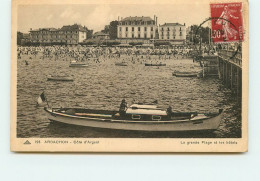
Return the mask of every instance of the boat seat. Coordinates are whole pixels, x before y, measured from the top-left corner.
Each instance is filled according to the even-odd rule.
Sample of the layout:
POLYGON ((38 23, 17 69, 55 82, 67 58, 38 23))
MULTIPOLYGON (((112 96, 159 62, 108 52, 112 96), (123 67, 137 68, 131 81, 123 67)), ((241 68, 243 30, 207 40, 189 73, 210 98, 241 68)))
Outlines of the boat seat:
POLYGON ((113 116, 118 117, 120 117, 120 115, 121 114, 117 113, 113 116))
POLYGON ((107 117, 111 118, 112 116, 112 115, 98 114, 84 113, 75 113, 75 115, 80 116, 87 116, 100 117, 107 117))

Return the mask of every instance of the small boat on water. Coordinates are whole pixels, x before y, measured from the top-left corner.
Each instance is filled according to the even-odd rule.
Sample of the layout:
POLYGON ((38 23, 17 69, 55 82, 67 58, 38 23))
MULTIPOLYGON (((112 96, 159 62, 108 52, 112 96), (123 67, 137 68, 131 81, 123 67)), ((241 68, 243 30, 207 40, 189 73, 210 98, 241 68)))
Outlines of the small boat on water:
POLYGON ((163 63, 155 64, 150 63, 152 64, 146 63, 145 62, 145 66, 166 66, 165 62, 163 65, 163 63))
POLYGON ((219 127, 223 114, 223 110, 221 109, 216 113, 209 113, 187 112, 172 112, 169 108, 166 110, 161 109, 154 105, 134 104, 126 108, 124 112, 120 111, 112 110, 98 110, 94 109, 74 108, 49 108, 45 107, 44 109, 47 113, 47 116, 50 121, 68 124, 73 125, 85 126, 90 127, 112 129, 126 130, 143 131, 198 131, 215 130, 219 127))
POLYGON ((88 64, 83 63, 79 63, 75 61, 71 61, 70 65, 68 66, 71 67, 88 67, 88 64))
POLYGON ((173 76, 180 77, 199 77, 200 76, 200 72, 180 72, 176 71, 172 73, 173 76))
POLYGON ((117 66, 127 66, 129 65, 125 62, 119 62, 114 64, 117 66))
POLYGON ((48 77, 47 75, 47 81, 73 81, 73 78, 72 78, 68 76, 53 76, 49 75, 48 77))

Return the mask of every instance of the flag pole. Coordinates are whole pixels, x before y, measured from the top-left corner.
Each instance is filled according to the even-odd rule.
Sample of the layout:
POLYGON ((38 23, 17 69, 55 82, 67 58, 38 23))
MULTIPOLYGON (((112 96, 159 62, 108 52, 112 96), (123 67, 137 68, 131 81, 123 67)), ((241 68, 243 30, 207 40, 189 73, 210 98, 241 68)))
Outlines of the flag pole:
POLYGON ((45 97, 48 108, 50 108, 47 98, 45 97))
POLYGON ((44 92, 44 94, 48 108, 50 108, 47 98, 45 94, 44 92))
POLYGON ((50 108, 47 98, 45 94, 45 90, 43 90, 44 97, 46 101, 48 108, 50 108))

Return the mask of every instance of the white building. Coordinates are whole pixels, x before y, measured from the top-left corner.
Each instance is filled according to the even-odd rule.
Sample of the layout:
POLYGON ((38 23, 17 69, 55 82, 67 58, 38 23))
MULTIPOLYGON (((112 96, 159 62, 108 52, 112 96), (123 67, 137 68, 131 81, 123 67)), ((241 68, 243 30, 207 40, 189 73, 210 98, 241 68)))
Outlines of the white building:
POLYGON ((145 16, 139 17, 135 16, 137 17, 127 17, 123 19, 120 21, 119 22, 117 29, 117 38, 120 39, 154 39, 156 35, 157 27, 157 18, 158 17, 154 16, 154 20, 149 17, 143 17, 145 16))
POLYGON ((32 42, 45 43, 58 43, 73 44, 77 44, 81 42, 83 42, 83 40, 87 39, 87 33, 86 28, 81 26, 82 25, 75 24, 74 25, 70 25, 64 26, 63 27, 59 29, 51 28, 42 28, 34 30, 30 30, 30 37, 32 42))
POLYGON ((176 42, 176 44, 181 44, 185 43, 186 37, 186 27, 184 22, 184 25, 177 23, 166 23, 162 25, 159 25, 159 39, 162 40, 167 40, 172 42, 176 42))

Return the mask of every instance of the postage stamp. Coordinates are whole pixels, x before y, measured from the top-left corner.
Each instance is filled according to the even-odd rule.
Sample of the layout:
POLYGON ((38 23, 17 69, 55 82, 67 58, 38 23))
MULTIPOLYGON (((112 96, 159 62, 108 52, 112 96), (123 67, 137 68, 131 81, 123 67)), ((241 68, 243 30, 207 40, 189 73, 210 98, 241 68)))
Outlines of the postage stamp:
POLYGON ((210 4, 212 29, 212 39, 214 43, 231 42, 236 42, 243 41, 243 26, 242 7, 242 3, 240 2, 238 3, 226 3, 210 4))

